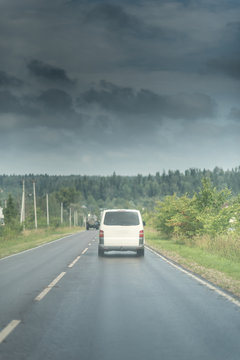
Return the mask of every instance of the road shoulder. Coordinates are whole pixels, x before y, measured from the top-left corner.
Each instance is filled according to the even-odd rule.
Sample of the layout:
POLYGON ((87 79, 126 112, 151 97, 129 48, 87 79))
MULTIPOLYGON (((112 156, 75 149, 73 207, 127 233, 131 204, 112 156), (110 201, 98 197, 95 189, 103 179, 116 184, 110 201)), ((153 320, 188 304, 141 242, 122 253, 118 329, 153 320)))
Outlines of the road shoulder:
POLYGON ((240 300, 240 281, 232 278, 233 277, 228 276, 222 272, 214 269, 204 267, 200 265, 195 262, 189 260, 174 252, 161 248, 156 244, 155 246, 151 240, 150 242, 146 242, 147 246, 165 257, 178 265, 191 272, 199 276, 227 292, 231 295, 240 300))

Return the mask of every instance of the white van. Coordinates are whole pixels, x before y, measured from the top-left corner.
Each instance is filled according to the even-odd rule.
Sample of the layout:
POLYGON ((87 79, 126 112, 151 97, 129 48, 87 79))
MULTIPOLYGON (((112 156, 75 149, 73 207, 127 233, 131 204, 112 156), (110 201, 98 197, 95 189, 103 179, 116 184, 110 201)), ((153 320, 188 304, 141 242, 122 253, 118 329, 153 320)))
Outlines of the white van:
POLYGON ((109 210, 104 210, 103 212, 99 230, 99 236, 98 255, 101 256, 103 255, 105 251, 136 251, 138 256, 144 256, 144 232, 143 223, 140 211, 136 210, 122 209, 111 209, 109 210))

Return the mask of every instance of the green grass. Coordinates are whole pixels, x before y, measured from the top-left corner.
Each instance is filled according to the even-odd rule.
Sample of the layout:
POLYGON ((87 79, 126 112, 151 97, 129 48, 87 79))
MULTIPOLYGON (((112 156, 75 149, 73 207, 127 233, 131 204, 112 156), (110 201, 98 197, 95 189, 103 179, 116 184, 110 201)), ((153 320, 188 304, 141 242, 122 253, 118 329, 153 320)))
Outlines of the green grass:
POLYGON ((196 264, 207 269, 211 269, 216 270, 223 273, 229 277, 233 279, 240 280, 240 261, 234 261, 228 258, 213 253, 213 248, 210 252, 208 249, 203 249, 195 245, 191 246, 187 246, 186 244, 177 242, 176 240, 170 239, 162 239, 159 234, 155 231, 150 229, 145 230, 146 236, 146 241, 148 245, 158 250, 167 256, 171 257, 175 257, 177 262, 178 262, 184 266, 196 268, 195 264, 196 264))
POLYGON ((67 235, 73 233, 83 230, 83 228, 77 227, 64 227, 62 228, 51 228, 47 229, 27 230, 20 234, 16 235, 13 234, 9 237, 5 239, 2 237, 0 237, 0 258, 14 254, 47 243, 67 235))

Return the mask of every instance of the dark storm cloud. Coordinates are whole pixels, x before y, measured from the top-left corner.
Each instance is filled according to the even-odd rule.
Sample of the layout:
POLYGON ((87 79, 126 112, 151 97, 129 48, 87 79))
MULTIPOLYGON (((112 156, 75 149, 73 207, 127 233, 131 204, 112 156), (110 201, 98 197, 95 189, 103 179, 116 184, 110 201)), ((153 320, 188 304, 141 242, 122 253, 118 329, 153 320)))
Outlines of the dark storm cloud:
POLYGON ((134 30, 140 26, 139 22, 136 17, 128 15, 123 9, 121 6, 108 4, 98 4, 93 7, 93 9, 88 12, 86 16, 86 20, 93 22, 100 21, 104 22, 110 26, 111 28, 120 29, 130 29, 134 30))
POLYGON ((231 22, 227 23, 226 28, 232 33, 230 34, 235 34, 236 39, 239 36, 240 32, 240 21, 233 21, 235 22, 231 22))
POLYGON ((240 76, 240 55, 239 58, 229 58, 213 59, 208 62, 208 69, 213 73, 223 74, 225 75, 239 80, 240 76))
POLYGON ((18 98, 12 94, 8 91, 0 91, 0 112, 3 113, 22 113, 22 107, 18 98))
POLYGON ((234 119, 236 121, 240 121, 240 108, 232 108, 230 112, 230 118, 234 119))
POLYGON ((72 99, 70 95, 66 92, 62 90, 58 89, 51 89, 44 91, 38 96, 17 96, 13 94, 9 91, 0 91, 0 113, 12 113, 22 115, 40 115, 41 112, 52 114, 53 113, 70 113, 73 111, 72 104, 72 99))
POLYGON ((38 98, 38 102, 42 105, 45 110, 58 113, 59 112, 71 112, 72 110, 72 99, 70 95, 66 92, 62 90, 58 89, 50 89, 43 92, 42 93, 38 98))
POLYGON ((35 171, 79 171, 88 173, 119 171, 119 162, 123 161, 121 172, 152 171, 163 168, 217 165, 239 162, 239 136, 240 112, 238 102, 239 59, 240 13, 239 0, 161 0, 157 1, 137 0, 108 1, 94 0, 21 0, 3 1, 0 30, 1 61, 0 84, 0 140, 7 171, 13 166, 21 169, 19 157, 27 170, 33 171, 28 159, 32 157, 35 171), (51 150, 54 161, 47 154, 47 148, 51 150), (220 110, 216 117, 216 100, 220 110), (17 155, 10 155, 15 147, 17 155), (33 157, 33 147, 36 151, 33 157))
POLYGON ((38 110, 39 114, 37 121, 34 118, 33 122, 29 123, 30 128, 34 124, 40 126, 51 129, 55 129, 60 132, 63 129, 68 129, 72 131, 77 131, 82 128, 88 116, 84 116, 80 113, 77 113, 73 105, 73 99, 71 95, 65 91, 56 88, 52 88, 44 91, 37 97, 33 98, 33 102, 38 110))
POLYGON ((0 87, 5 88, 11 87, 15 87, 17 88, 22 86, 23 85, 23 81, 16 77, 8 74, 4 71, 0 71, 0 87))
POLYGON ((9 128, 14 129, 14 132, 33 131, 38 132, 38 129, 45 129, 44 132, 51 131, 56 131, 56 133, 67 131, 72 132, 76 135, 79 131, 82 132, 84 125, 88 123, 88 116, 77 112, 74 110, 72 98, 68 93, 59 89, 51 89, 44 91, 38 96, 16 96, 6 91, 0 91, 0 135, 4 135, 9 128))
POLYGON ((34 115, 37 113, 36 112, 34 108, 25 97, 17 96, 13 94, 10 91, 6 90, 4 91, 0 91, 0 112, 1 114, 5 114, 10 113, 20 115, 34 115))
MULTIPOLYGON (((96 49, 101 52, 100 57, 101 59, 103 48, 106 53, 104 56, 105 60, 105 65, 111 63, 112 55, 119 54, 117 61, 118 69, 131 68, 135 71, 162 71, 166 70, 177 71, 193 71, 196 67, 196 58, 199 64, 199 56, 193 59, 193 55, 181 50, 190 42, 190 34, 182 29, 177 20, 176 23, 166 21, 166 19, 161 13, 158 21, 152 21, 153 15, 142 16, 144 10, 140 13, 138 5, 133 10, 124 4, 119 5, 113 4, 98 4, 93 6, 91 10, 86 13, 85 21, 93 34, 93 38, 98 39, 98 43, 102 43, 105 45, 99 49, 98 44, 96 44, 96 49), (116 49, 113 54, 111 49, 116 49)), ((147 6, 144 1, 139 8, 147 6)), ((177 5, 173 3, 174 8, 177 5)))
POLYGON ((163 4, 164 3, 168 3, 179 4, 183 6, 185 8, 197 9, 202 8, 208 9, 208 11, 217 11, 225 9, 233 8, 238 7, 239 3, 239 0, 210 0, 212 1, 205 0, 207 1, 200 0, 202 1, 196 0, 161 0, 163 4))
POLYGON ((110 31, 110 35, 112 35, 112 31, 116 36, 126 35, 131 36, 143 39, 148 38, 152 40, 157 37, 161 37, 166 38, 168 33, 160 27, 152 26, 146 24, 136 16, 128 13, 122 6, 111 4, 104 3, 95 5, 89 12, 87 12, 85 20, 95 25, 98 23, 102 24, 110 31))
POLYGON ((5 128, 7 127, 8 119, 8 115, 11 115, 11 119, 15 118, 14 123, 15 131, 21 131, 24 129, 30 129, 38 127, 42 127, 59 130, 64 129, 72 129, 77 130, 82 128, 83 123, 87 121, 87 115, 83 116, 83 115, 75 111, 73 104, 73 98, 67 92, 56 88, 43 91, 38 95, 16 95, 7 90, 3 91, 0 90, 0 111, 1 119, 0 124, 5 128))
POLYGON ((192 120, 200 118, 210 117, 214 116, 216 109, 216 104, 214 100, 207 95, 199 93, 191 94, 163 95, 156 94, 150 90, 144 89, 137 91, 129 87, 121 87, 105 81, 101 81, 98 88, 93 87, 88 91, 82 94, 82 96, 79 100, 80 105, 89 104, 97 104, 104 109, 120 114, 139 115, 165 117, 176 119, 187 119, 192 120))
POLYGON ((38 78, 45 80, 46 80, 57 83, 61 83, 69 85, 73 85, 74 81, 69 78, 65 70, 61 68, 57 67, 51 65, 35 59, 30 61, 27 65, 28 68, 31 74, 38 78))
POLYGON ((222 74, 228 76, 232 78, 239 79, 240 75, 240 48, 239 44, 240 36, 240 21, 228 23, 224 26, 221 32, 221 37, 218 43, 216 43, 214 48, 215 56, 213 56, 211 51, 211 58, 207 62, 207 71, 213 73, 218 74, 222 74))

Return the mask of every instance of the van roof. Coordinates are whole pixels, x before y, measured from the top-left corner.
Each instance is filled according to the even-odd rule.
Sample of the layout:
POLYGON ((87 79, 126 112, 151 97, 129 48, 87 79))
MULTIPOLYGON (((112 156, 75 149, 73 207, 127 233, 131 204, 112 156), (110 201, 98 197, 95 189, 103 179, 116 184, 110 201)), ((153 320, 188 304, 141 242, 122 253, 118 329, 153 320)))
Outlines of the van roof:
POLYGON ((137 212, 140 210, 134 209, 105 209, 104 212, 114 212, 118 211, 118 212, 122 211, 122 212, 126 211, 131 212, 137 212))

